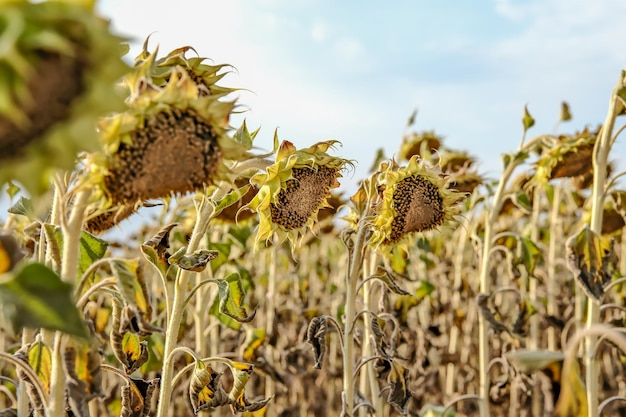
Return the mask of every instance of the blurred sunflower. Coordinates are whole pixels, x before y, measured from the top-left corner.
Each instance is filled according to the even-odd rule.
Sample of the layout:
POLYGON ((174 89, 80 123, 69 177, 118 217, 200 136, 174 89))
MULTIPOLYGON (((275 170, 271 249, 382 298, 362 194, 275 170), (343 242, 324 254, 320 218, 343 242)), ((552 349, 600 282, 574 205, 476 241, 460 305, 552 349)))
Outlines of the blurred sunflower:
POLYGON ((122 60, 121 39, 109 33, 109 23, 95 14, 93 2, 46 1, 34 3, 25 0, 3 1, 0 7, 0 89, 0 186, 9 180, 19 181, 31 194, 38 195, 50 187, 51 172, 56 168, 69 169, 73 167, 78 153, 97 149, 98 144, 95 126, 98 118, 123 107, 123 97, 114 89, 115 84, 128 69, 122 60))
POLYGON ((244 206, 240 210, 248 208, 257 212, 260 216, 256 242, 267 241, 275 234, 280 244, 287 239, 294 245, 299 237, 303 235, 307 228, 311 228, 317 221, 317 214, 320 209, 328 206, 327 199, 330 195, 330 190, 339 186, 338 180, 346 166, 353 166, 351 161, 329 155, 326 151, 339 142, 330 140, 317 143, 305 149, 297 150, 291 142, 283 141, 278 150, 275 163, 267 167, 265 171, 255 174, 249 181, 260 189, 250 203, 244 206))
POLYGON ((570 136, 560 136, 557 143, 549 147, 535 164, 536 170, 535 178, 533 182, 540 184, 558 178, 571 178, 582 186, 589 185, 593 170, 593 165, 592 161, 597 132, 590 132, 586 129, 583 131, 570 136))
POLYGON ((107 210, 111 207, 132 205, 151 199, 165 198, 173 194, 182 194, 203 189, 205 185, 213 184, 229 177, 228 161, 242 160, 248 157, 248 147, 232 139, 227 133, 230 129, 229 119, 236 102, 225 97, 236 90, 215 84, 227 74, 220 71, 228 65, 206 65, 202 57, 186 58, 185 54, 191 47, 178 48, 161 59, 156 59, 157 51, 149 53, 145 41, 143 50, 136 60, 134 70, 124 78, 124 84, 128 89, 127 110, 100 120, 99 126, 104 152, 91 154, 89 158, 89 174, 85 185, 94 186, 97 191, 95 196, 102 210, 107 210))
POLYGON ((402 142, 398 155, 400 160, 407 161, 411 159, 415 155, 419 156, 423 159, 429 160, 432 154, 438 150, 442 144, 443 138, 435 133, 434 131, 425 131, 420 133, 414 132, 404 136, 402 142))
POLYGON ((376 208, 376 214, 373 221, 373 233, 370 241, 374 246, 385 245, 396 245, 400 248, 406 248, 407 239, 412 233, 429 231, 436 228, 453 219, 453 216, 459 212, 459 208, 456 204, 464 198, 465 194, 447 188, 447 180, 432 168, 425 165, 417 156, 413 156, 405 167, 399 167, 395 161, 385 165, 378 178, 380 184, 379 188, 382 200, 376 208))

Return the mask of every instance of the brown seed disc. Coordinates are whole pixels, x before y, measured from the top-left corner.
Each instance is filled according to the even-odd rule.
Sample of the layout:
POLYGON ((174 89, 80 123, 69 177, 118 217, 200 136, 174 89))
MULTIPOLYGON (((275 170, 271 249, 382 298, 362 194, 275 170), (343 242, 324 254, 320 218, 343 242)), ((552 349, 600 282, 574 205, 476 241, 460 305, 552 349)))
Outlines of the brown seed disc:
POLYGON ((68 118, 74 99, 82 94, 85 89, 83 75, 86 65, 81 61, 79 53, 77 58, 39 50, 36 54, 37 63, 34 69, 34 74, 27 80, 26 88, 33 102, 20 108, 30 123, 24 127, 18 127, 7 117, 0 115, 0 159, 19 156, 26 146, 41 135, 53 125, 68 118))
POLYGON ((192 112, 172 108, 171 112, 162 112, 149 119, 142 128, 135 131, 132 136, 132 144, 121 143, 115 157, 115 161, 104 181, 107 188, 111 194, 114 204, 132 202, 165 197, 173 193, 185 193, 200 189, 206 184, 212 183, 222 159, 222 154, 212 126, 192 112))
POLYGON ((293 168, 292 173, 294 178, 286 181, 286 187, 279 192, 277 204, 272 203, 270 207, 272 222, 281 226, 286 230, 292 230, 305 226, 310 217, 320 206, 323 200, 329 193, 330 188, 335 182, 338 176, 338 170, 324 166, 319 166, 317 170, 310 168, 293 168))
POLYGON ((408 177, 397 183, 393 195, 393 206, 397 213, 392 222, 391 228, 391 232, 386 243, 396 243, 408 233, 426 231, 434 228, 444 223, 445 214, 442 197, 437 186, 433 184, 425 178, 419 175, 415 175, 408 177))
POLYGON ((87 231, 94 234, 100 234, 112 228, 131 215, 136 211, 133 204, 130 205, 122 206, 118 210, 106 212, 99 215, 88 220, 85 225, 87 231))
POLYGON ((594 144, 590 144, 588 145, 584 145, 573 151, 566 153, 558 163, 554 167, 551 172, 549 179, 560 178, 568 178, 583 175, 593 169, 592 163, 592 159, 594 144))

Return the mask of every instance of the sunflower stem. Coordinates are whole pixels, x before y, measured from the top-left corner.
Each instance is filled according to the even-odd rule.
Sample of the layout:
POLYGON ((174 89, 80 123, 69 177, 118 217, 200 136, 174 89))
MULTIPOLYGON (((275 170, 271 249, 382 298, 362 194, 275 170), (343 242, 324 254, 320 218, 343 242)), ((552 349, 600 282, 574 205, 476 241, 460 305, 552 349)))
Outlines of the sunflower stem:
MULTIPOLYGON (((491 283, 489 271, 490 263, 489 265, 490 254, 494 243, 493 226, 496 222, 504 200, 506 184, 512 175, 513 171, 523 162, 523 158, 511 157, 509 163, 505 165, 504 170, 493 198, 491 207, 485 219, 484 236, 480 265, 479 284, 479 293, 491 294, 491 283)), ((489 343, 488 336, 489 326, 483 315, 479 313, 478 317, 479 339, 479 394, 482 399, 480 403, 480 417, 490 417, 489 404, 489 377, 488 373, 489 353, 489 343)), ((538 137, 524 144, 522 141, 520 152, 522 152, 534 145, 542 137, 538 137)))
POLYGON ((345 317, 344 329, 346 333, 344 338, 343 359, 343 377, 344 409, 351 417, 354 409, 354 361, 355 357, 354 350, 354 332, 355 328, 357 287, 363 262, 364 253, 366 242, 366 235, 369 230, 369 223, 364 216, 359 223, 350 260, 346 278, 346 292, 345 317))
MULTIPOLYGON (((61 224, 63 235, 63 248, 61 270, 61 279, 66 282, 75 285, 77 281, 79 245, 86 204, 90 193, 86 190, 80 190, 75 194, 69 217, 66 219, 61 216, 61 224)), ((66 380, 63 365, 63 354, 62 350, 63 344, 63 333, 56 331, 54 337, 54 344, 51 367, 50 388, 50 405, 48 411, 48 417, 63 417, 65 414, 65 384, 66 380)))
MULTIPOLYGON (((168 319, 163 355, 164 359, 162 371, 161 384, 157 412, 157 417, 166 417, 169 412, 169 408, 172 390, 173 364, 173 359, 171 353, 176 349, 177 337, 179 331, 187 293, 187 285, 192 272, 181 268, 178 271, 174 288, 174 299, 172 303, 172 308, 171 315, 168 319)), ((196 206, 197 218, 189 242, 186 253, 191 254, 198 249, 201 241, 208 229, 208 224, 213 215, 215 206, 211 202, 203 193, 202 197, 196 206)), ((217 200, 226 193, 226 188, 218 187, 212 197, 213 200, 217 200)))
MULTIPOLYGON (((593 160, 593 180, 591 200, 591 221, 590 230, 600 236, 602 227, 604 200, 605 200, 604 187, 607 176, 608 157, 611 147, 613 130, 619 107, 620 99, 618 95, 619 90, 624 88, 624 74, 622 73, 618 82, 611 95, 608 113, 594 147, 593 160)), ((594 333, 590 333, 586 340, 584 361, 585 369, 586 392, 588 407, 588 417, 598 417, 598 387, 599 372, 594 356, 597 337, 594 333)), ((600 306, 591 299, 587 299, 587 316, 586 329, 594 328, 600 321, 600 306)))

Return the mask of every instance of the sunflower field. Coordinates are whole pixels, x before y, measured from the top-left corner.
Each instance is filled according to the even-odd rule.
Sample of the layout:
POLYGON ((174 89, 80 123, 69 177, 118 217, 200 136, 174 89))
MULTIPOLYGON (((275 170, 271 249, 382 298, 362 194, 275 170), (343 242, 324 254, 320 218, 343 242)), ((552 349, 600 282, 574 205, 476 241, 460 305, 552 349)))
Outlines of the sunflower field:
MULTIPOLYGON (((368 175, 349 196, 341 185, 358 161, 339 155, 341 143, 327 139, 301 148, 273 133, 273 149, 264 151, 253 145, 261 129, 231 125, 232 116, 243 111, 233 88, 223 85, 231 66, 213 63, 188 46, 164 53, 146 42, 134 61, 123 57, 129 50, 88 2, 12 0, 0 4, 0 188, 10 207, 0 218, 0 417, 191 416, 301 417, 466 416, 626 416, 626 221, 626 194, 610 150, 626 126, 626 73, 619 74, 603 123, 569 134, 529 135, 535 119, 524 108, 519 147, 502 157, 501 178, 485 178, 476 168, 477 160, 465 150, 450 149, 436 131, 415 131, 413 114, 392 158, 378 154, 368 175)), ((563 101, 559 123, 571 120, 569 105, 563 101)))

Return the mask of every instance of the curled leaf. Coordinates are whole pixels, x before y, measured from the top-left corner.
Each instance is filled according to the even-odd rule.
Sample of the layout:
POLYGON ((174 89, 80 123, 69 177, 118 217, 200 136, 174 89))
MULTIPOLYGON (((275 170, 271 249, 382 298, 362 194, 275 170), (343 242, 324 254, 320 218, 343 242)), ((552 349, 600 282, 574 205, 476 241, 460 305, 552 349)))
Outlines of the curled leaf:
POLYGON ((169 241, 169 234, 173 228, 179 225, 179 223, 173 223, 163 227, 161 230, 150 239, 142 244, 142 252, 145 247, 151 248, 155 250, 157 254, 157 259, 161 262, 165 262, 169 256, 166 250, 170 248, 169 241))
POLYGON ((204 270, 209 262, 214 259, 219 255, 219 252, 217 251, 205 249, 201 249, 189 255, 183 255, 182 257, 172 260, 173 256, 168 259, 168 263, 177 265, 180 268, 191 271, 196 272, 200 272, 204 270))
POLYGON ((479 307, 479 310, 484 319, 490 324, 496 333, 507 332, 510 336, 511 332, 507 326, 496 318, 493 312, 489 309, 488 303, 489 295, 482 293, 477 296, 477 303, 479 307))
POLYGON ((309 324, 307 332, 307 342, 312 345, 315 360, 314 369, 322 369, 322 364, 326 350, 326 335, 328 328, 327 320, 323 317, 314 317, 309 324))
POLYGON ((244 289, 238 274, 233 274, 225 279, 218 280, 219 304, 219 312, 239 322, 248 322, 253 321, 256 311, 254 311, 250 314, 248 314, 247 310, 243 305, 243 299, 245 295, 244 289))
POLYGON ((128 378, 127 384, 121 386, 121 417, 148 417, 150 414, 152 396, 159 385, 159 378, 155 378, 149 381, 133 378, 128 378))
POLYGON ((410 398, 412 397, 412 393, 408 388, 409 370, 398 363, 392 360, 391 365, 391 369, 387 378, 389 393, 387 397, 387 402, 391 405, 402 415, 407 415, 408 411, 406 407, 410 398))
POLYGON ((229 404, 228 394, 223 389, 220 378, 222 374, 215 371, 209 366, 200 361, 196 361, 190 382, 189 389, 189 394, 192 407, 195 415, 202 410, 210 409, 229 404))

